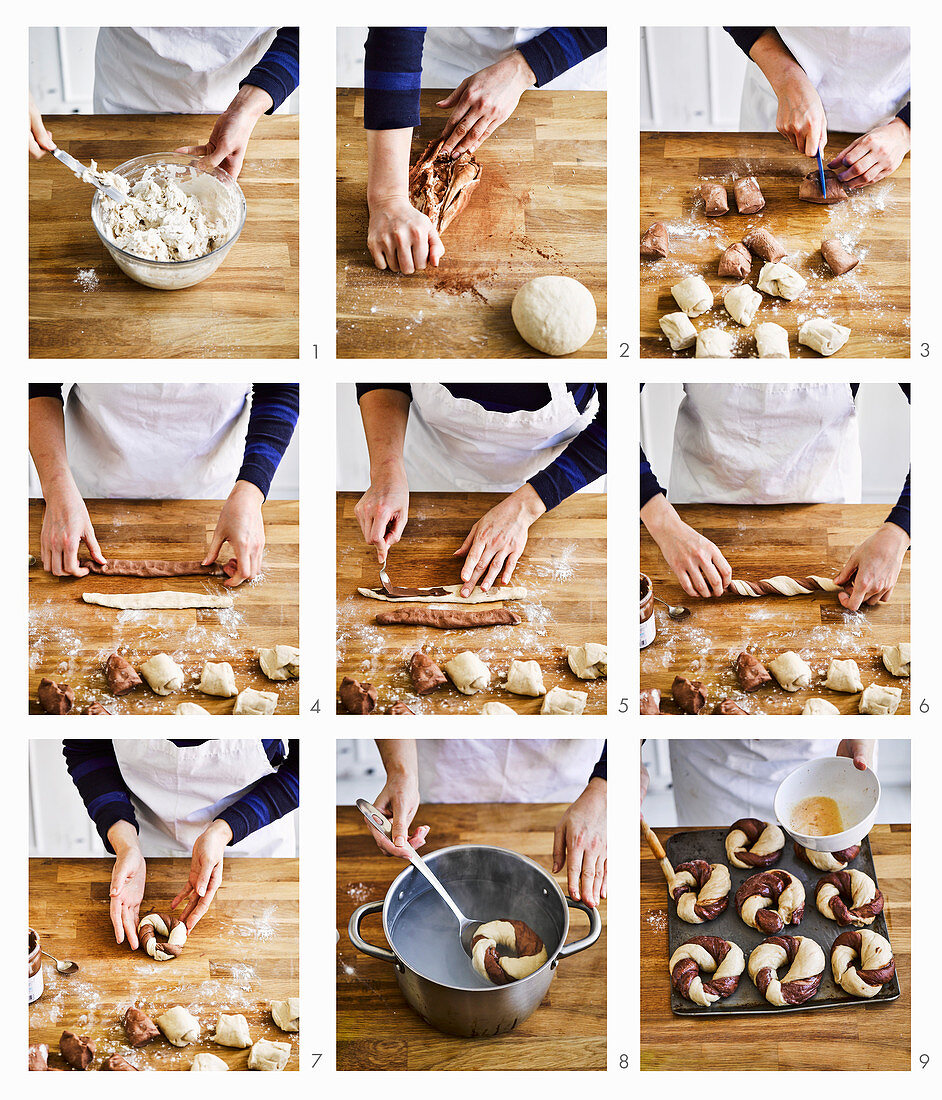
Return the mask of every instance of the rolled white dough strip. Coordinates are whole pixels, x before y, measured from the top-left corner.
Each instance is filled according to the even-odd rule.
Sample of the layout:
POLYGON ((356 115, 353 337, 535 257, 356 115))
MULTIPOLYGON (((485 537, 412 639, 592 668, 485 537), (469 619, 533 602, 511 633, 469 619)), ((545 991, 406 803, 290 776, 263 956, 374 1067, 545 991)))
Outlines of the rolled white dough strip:
POLYGON ((485 592, 476 587, 468 598, 459 596, 462 585, 445 585, 446 595, 438 596, 388 596, 368 588, 357 588, 359 595, 386 602, 407 603, 440 603, 473 604, 525 599, 528 594, 525 587, 497 586, 485 592))
POLYGON ((832 592, 840 591, 841 587, 829 578, 812 575, 806 577, 796 578, 784 576, 779 576, 757 581, 747 581, 732 579, 727 588, 727 592, 738 595, 750 597, 773 596, 783 596, 787 597, 809 594, 817 590, 832 592))
POLYGON ((123 594, 112 594, 89 592, 83 593, 82 597, 85 603, 122 610, 213 608, 229 608, 233 606, 233 598, 229 596, 173 591, 158 591, 123 594))

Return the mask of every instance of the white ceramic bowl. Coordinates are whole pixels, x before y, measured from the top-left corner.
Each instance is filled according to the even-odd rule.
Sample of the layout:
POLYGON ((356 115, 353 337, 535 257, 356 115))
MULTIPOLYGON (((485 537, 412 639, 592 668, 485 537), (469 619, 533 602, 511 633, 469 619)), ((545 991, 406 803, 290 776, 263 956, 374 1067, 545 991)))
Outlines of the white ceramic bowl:
POLYGON ((793 839, 806 848, 815 851, 840 851, 859 843, 870 831, 875 821, 881 793, 879 780, 871 770, 860 771, 854 766, 853 761, 842 757, 825 757, 811 760, 794 769, 779 785, 774 800, 774 811, 781 826, 793 839), (824 796, 832 798, 838 805, 845 828, 842 832, 829 836, 806 836, 791 827, 792 812, 795 805, 803 799, 811 796, 824 796))

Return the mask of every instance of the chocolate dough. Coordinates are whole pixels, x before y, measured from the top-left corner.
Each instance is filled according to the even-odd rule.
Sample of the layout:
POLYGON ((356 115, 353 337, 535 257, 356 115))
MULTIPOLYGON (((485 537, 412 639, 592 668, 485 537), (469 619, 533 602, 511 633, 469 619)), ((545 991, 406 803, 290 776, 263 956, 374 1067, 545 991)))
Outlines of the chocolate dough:
POLYGON ((736 675, 743 690, 747 692, 755 691, 764 684, 771 681, 771 675, 762 663, 750 653, 743 651, 738 655, 735 666, 736 675))
POLYGON ((660 714, 660 693, 658 689, 654 688, 640 691, 640 714, 660 714))
POLYGON ((825 169, 825 182, 826 190, 824 195, 821 194, 819 171, 815 170, 811 172, 802 180, 799 190, 799 199, 819 204, 832 204, 843 201, 848 198, 849 194, 842 184, 833 170, 825 169))
POLYGON ((107 659, 104 671, 109 688, 114 695, 123 696, 142 684, 142 680, 132 665, 124 658, 117 653, 113 653, 107 659))
POLYGON ((81 559, 79 565, 89 569, 92 574, 108 576, 125 576, 150 578, 157 577, 174 577, 196 575, 221 575, 223 571, 221 563, 213 563, 204 566, 200 561, 178 561, 151 559, 143 560, 114 559, 103 565, 88 559, 81 559))
POLYGON ((752 255, 744 243, 736 242, 726 249, 720 259, 717 274, 724 277, 732 276, 742 278, 748 277, 751 271, 752 255))
POLYGON ((85 715, 111 715, 111 712, 98 702, 94 701, 81 712, 85 715))
POLYGON ((158 1027, 148 1015, 138 1008, 131 1006, 126 1011, 123 1024, 130 1045, 136 1048, 141 1047, 160 1035, 158 1027))
POLYGON ((378 613, 375 622, 379 625, 408 625, 432 627, 440 629, 462 629, 503 625, 516 625, 521 621, 519 615, 507 609, 455 610, 434 608, 411 607, 378 613))
POLYGON ((713 711, 713 715, 748 715, 748 712, 737 705, 733 700, 726 698, 716 705, 713 711))
POLYGON ((339 693, 342 704, 350 714, 369 714, 374 711, 377 701, 377 690, 369 683, 361 683, 356 679, 349 677, 344 677, 339 689, 339 693))
POLYGON ((859 263, 859 258, 850 253, 837 237, 822 241, 821 248, 822 256, 834 275, 840 276, 854 269, 859 263))
POLYGON ((699 188, 700 195, 704 202, 706 216, 716 216, 724 215, 729 212, 728 198, 725 186, 717 183, 702 183, 699 188))
POLYGON ((28 1055, 28 1071, 48 1071, 48 1046, 43 1043, 29 1046, 28 1055))
POLYGON ((428 694, 447 683, 447 678, 434 660, 422 651, 416 651, 411 657, 409 665, 409 671, 416 692, 420 695, 428 694))
POLYGON ((124 1056, 119 1053, 114 1053, 105 1060, 102 1065, 102 1070, 107 1071, 138 1071, 138 1067, 131 1064, 124 1056))
POLYGON ((480 179, 482 169, 471 153, 465 151, 454 161, 450 155, 440 155, 442 140, 430 142, 422 156, 411 169, 409 179, 409 189, 410 201, 415 208, 427 215, 438 232, 442 234, 454 218, 464 209, 480 179))
POLYGON ((37 693, 38 701, 47 714, 64 715, 69 713, 74 703, 74 692, 68 684, 60 685, 48 678, 43 678, 39 685, 37 693))
POLYGON ((683 713, 695 715, 700 713, 707 704, 706 694, 701 681, 692 681, 684 677, 676 676, 672 686, 672 697, 675 703, 683 713))
POLYGON ((87 1036, 78 1036, 73 1032, 65 1030, 60 1038, 59 1045, 61 1054, 72 1068, 78 1070, 85 1070, 92 1061, 95 1053, 95 1043, 87 1036))
POLYGON ((404 703, 400 701, 397 701, 387 710, 387 714, 392 715, 413 715, 417 712, 414 711, 404 703))
POLYGON ((733 184, 733 188, 739 214, 751 214, 761 211, 766 205, 758 183, 754 176, 737 179, 733 184))
POLYGON ((646 257, 663 258, 669 253, 669 233, 667 227, 662 222, 655 222, 647 229, 642 238, 640 248, 641 255, 646 257))
POLYGON ((766 228, 754 228, 743 238, 743 244, 755 255, 770 262, 778 262, 786 256, 786 250, 782 245, 766 228))

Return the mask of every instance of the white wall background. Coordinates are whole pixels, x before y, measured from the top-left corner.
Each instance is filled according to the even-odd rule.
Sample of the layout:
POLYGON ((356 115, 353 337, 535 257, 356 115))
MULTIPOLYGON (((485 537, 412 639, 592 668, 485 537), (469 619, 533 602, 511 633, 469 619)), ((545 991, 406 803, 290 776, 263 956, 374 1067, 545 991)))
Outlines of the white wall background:
MULTIPOLYGON (((910 425, 909 404, 897 383, 861 383, 856 402, 862 455, 863 491, 863 503, 893 503, 897 500, 910 465, 910 425)), ((659 482, 666 489, 669 483, 673 436, 676 412, 683 395, 681 383, 647 383, 641 397, 641 444, 659 482)))
POLYGON ((368 739, 336 738, 336 805, 353 805, 358 797, 373 799, 385 783, 385 772, 380 755, 374 740, 368 739))
POLYGON ((363 88, 364 47, 369 27, 338 27, 336 35, 336 87, 363 88))

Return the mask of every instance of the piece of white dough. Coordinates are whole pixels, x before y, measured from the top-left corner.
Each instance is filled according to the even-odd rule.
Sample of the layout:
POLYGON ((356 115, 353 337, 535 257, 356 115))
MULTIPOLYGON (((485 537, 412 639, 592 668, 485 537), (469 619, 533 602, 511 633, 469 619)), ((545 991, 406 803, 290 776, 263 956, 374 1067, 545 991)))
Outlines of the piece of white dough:
POLYGON ((263 1039, 258 1041, 252 1046, 249 1056, 247 1066, 248 1070, 279 1071, 283 1070, 291 1054, 291 1044, 286 1042, 278 1042, 263 1039))
POLYGON ((545 695, 540 715, 582 715, 588 698, 588 693, 575 690, 565 689, 557 686, 553 688, 545 695))
POLYGON ((676 351, 684 350, 694 345, 697 335, 696 330, 687 316, 684 312, 679 311, 660 317, 659 326, 669 341, 671 350, 676 351))
POLYGON ((491 679, 490 669, 476 654, 470 651, 464 651, 456 655, 453 659, 442 666, 443 670, 462 694, 472 695, 488 687, 491 679))
POLYGON ((830 702, 820 698, 812 698, 807 701, 801 713, 803 715, 815 715, 820 716, 840 713, 839 709, 830 702))
POLYGON ((544 695, 546 691, 543 681, 543 675, 539 664, 536 660, 525 661, 513 660, 508 671, 505 687, 507 691, 516 694, 536 697, 544 695))
POLYGON ((219 1045, 233 1048, 244 1049, 250 1047, 252 1042, 246 1017, 241 1014, 220 1014, 212 1040, 219 1045))
POLYGON ((482 706, 481 715, 496 716, 503 714, 508 714, 516 716, 516 712, 510 707, 505 704, 498 701, 489 701, 482 706))
POLYGON ((602 644, 590 642, 580 646, 567 646, 567 656, 569 665, 573 673, 579 678, 585 680, 602 678, 607 676, 607 647, 602 644))
POLYGON ((696 347, 695 358, 731 358, 735 339, 732 334, 718 328, 708 328, 698 334, 696 347))
POLYGON ((168 610, 211 608, 232 608, 234 599, 230 596, 216 596, 205 593, 198 593, 167 591, 153 592, 125 594, 112 594, 85 592, 82 597, 85 603, 121 610, 145 610, 149 609, 168 610))
POLYGON ((197 690, 213 696, 226 698, 233 697, 237 694, 234 672, 231 665, 226 662, 205 662, 203 668, 200 681, 196 686, 197 690))
POLYGON ((911 661, 911 643, 899 643, 895 645, 883 645, 881 649, 883 662, 888 672, 895 677, 909 677, 911 661))
POLYGON ((671 288, 671 292, 681 311, 689 317, 697 317, 708 311, 713 305, 714 300, 712 292, 703 278, 698 275, 690 275, 671 288))
POLYGON ((780 325, 770 322, 764 322, 756 327, 755 334, 758 356, 760 358, 780 358, 789 359, 790 355, 787 330, 780 325))
POLYGON ((592 336, 597 322, 596 304, 591 292, 579 281, 568 276, 550 275, 533 278, 517 291, 511 306, 512 318, 519 334, 527 343, 546 354, 557 356, 569 354, 581 348, 592 336))
POLYGON ((783 689, 789 692, 794 692, 810 686, 813 673, 809 664, 793 651, 787 651, 774 659, 767 666, 769 670, 783 689))
POLYGON ((154 1021, 170 1043, 181 1048, 200 1039, 200 1023, 185 1007, 177 1005, 169 1009, 154 1021))
POLYGON ((270 1009, 273 1020, 282 1031, 289 1032, 299 1032, 300 998, 294 997, 286 1000, 270 1002, 270 1009))
POLYGON ((167 653, 159 653, 150 658, 139 667, 138 671, 144 678, 153 692, 159 695, 164 696, 183 689, 184 683, 184 671, 167 653))
POLYGON ((853 659, 842 660, 832 659, 830 663, 824 686, 832 690, 848 693, 856 693, 862 691, 863 686, 857 664, 853 659))
POLYGON ((464 605, 526 599, 527 589, 523 587, 505 586, 495 586, 486 592, 482 591, 479 587, 475 587, 469 597, 463 598, 459 595, 462 585, 445 585, 446 596, 390 597, 368 588, 358 588, 356 592, 366 597, 386 602, 409 603, 439 603, 464 605))
POLYGON ((251 688, 247 688, 238 694, 232 715, 272 715, 277 707, 278 699, 278 693, 261 691, 251 688))
POLYGON ((764 264, 761 270, 757 284, 758 289, 770 296, 776 296, 791 301, 798 297, 807 286, 806 280, 796 271, 787 264, 780 262, 769 262, 764 264))
POLYGON ((257 652, 260 666, 266 677, 274 681, 283 681, 299 677, 299 649, 289 645, 277 645, 270 648, 259 648, 257 652))
POLYGON ((229 1067, 224 1060, 213 1054, 204 1052, 196 1055, 190 1068, 191 1071, 228 1071, 229 1067))
POLYGON ((798 342, 807 346, 823 356, 831 356, 842 348, 846 343, 851 332, 850 328, 835 323, 823 318, 812 318, 801 325, 798 335, 798 342))
POLYGON ((178 704, 174 711, 174 715, 185 716, 211 716, 209 711, 197 704, 187 701, 178 704))
POLYGON ((724 297, 723 301, 725 309, 736 322, 743 326, 747 326, 751 324, 762 301, 762 295, 755 291, 747 284, 741 284, 730 289, 724 297))
POLYGON ((861 696, 858 710, 860 714, 873 715, 890 715, 895 714, 901 701, 902 689, 890 686, 886 687, 871 683, 864 691, 861 696))

